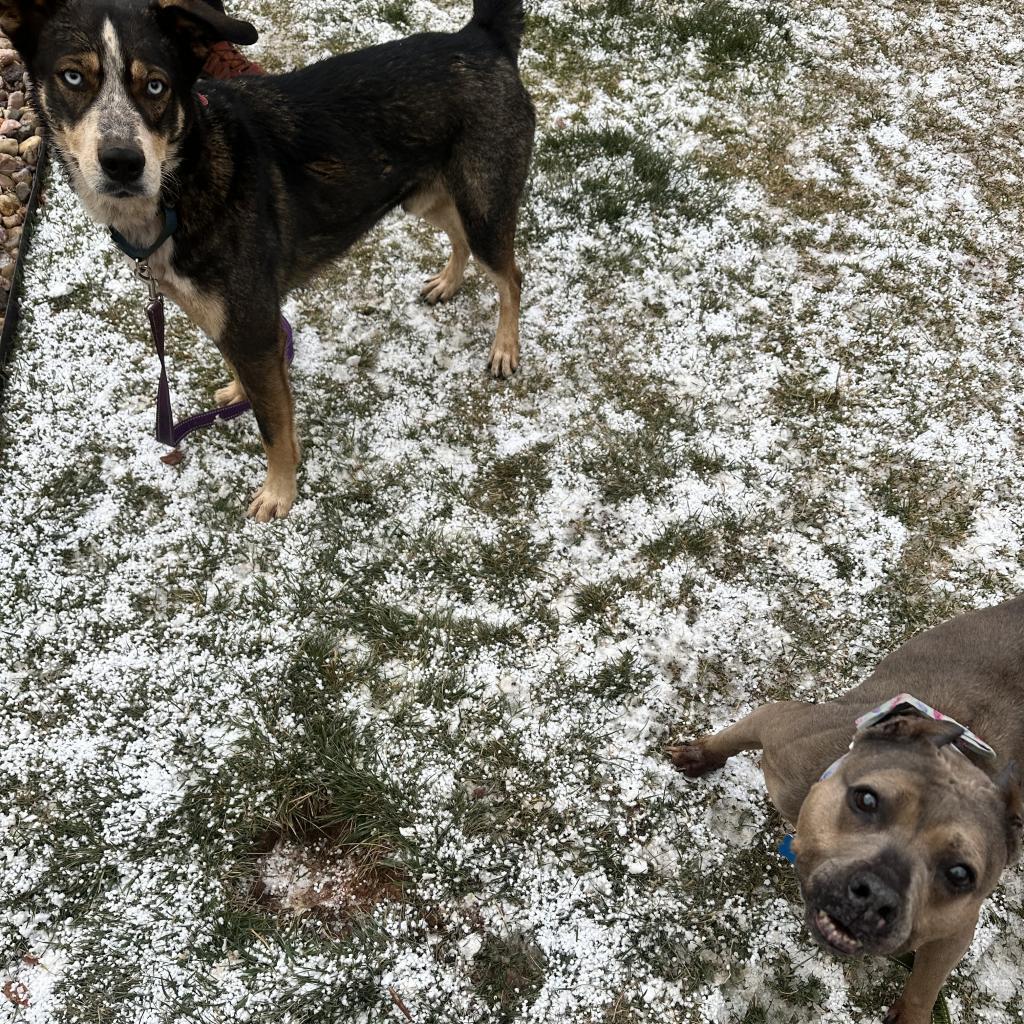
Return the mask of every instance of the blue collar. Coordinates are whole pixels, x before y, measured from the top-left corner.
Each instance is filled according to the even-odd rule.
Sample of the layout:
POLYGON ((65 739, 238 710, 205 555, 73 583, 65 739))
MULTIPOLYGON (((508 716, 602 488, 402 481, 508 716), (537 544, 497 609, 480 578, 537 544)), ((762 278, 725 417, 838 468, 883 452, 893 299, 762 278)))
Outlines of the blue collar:
POLYGON ((149 247, 135 247, 119 232, 113 226, 109 228, 110 236, 117 247, 130 258, 138 262, 148 259, 165 241, 173 235, 178 226, 178 219, 176 209, 172 206, 163 206, 163 213, 164 220, 162 229, 156 241, 149 247))

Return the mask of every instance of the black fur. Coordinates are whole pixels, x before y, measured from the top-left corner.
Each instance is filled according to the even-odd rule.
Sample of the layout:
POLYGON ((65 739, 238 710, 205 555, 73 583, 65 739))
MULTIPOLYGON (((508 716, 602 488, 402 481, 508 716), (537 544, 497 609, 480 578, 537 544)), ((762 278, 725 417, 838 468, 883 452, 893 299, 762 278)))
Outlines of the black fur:
MULTIPOLYGON (((211 45, 218 39, 251 39, 252 29, 199 0, 72 0, 41 8, 34 0, 0 0, 0 19, 12 24, 13 40, 26 57, 45 124, 58 142, 58 153, 74 171, 69 139, 106 71, 78 95, 59 79, 70 53, 101 48, 101 26, 110 20, 126 56, 157 68, 169 81, 169 98, 162 106, 151 102, 137 81, 126 81, 148 129, 175 148, 178 159, 163 180, 161 201, 179 211, 170 270, 224 307, 223 328, 215 340, 251 399, 275 474, 274 448, 284 432, 297 462, 291 424, 291 397, 282 363, 279 311, 283 295, 339 256, 389 211, 404 203, 464 242, 495 280, 502 301, 498 335, 491 357, 492 371, 506 376, 518 363, 518 303, 521 278, 513 252, 518 207, 531 155, 536 116, 515 65, 524 22, 521 0, 476 0, 472 20, 457 33, 426 33, 331 58, 287 74, 194 83, 211 45)), ((134 229, 103 213, 135 245, 153 241, 158 218, 134 229)))

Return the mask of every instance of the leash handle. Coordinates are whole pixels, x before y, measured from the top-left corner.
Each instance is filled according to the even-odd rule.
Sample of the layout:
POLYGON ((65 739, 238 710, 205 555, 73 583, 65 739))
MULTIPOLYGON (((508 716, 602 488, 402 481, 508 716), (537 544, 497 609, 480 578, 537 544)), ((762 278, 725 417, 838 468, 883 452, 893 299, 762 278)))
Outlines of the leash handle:
POLYGON ((165 315, 162 295, 157 293, 151 300, 147 308, 147 315, 150 323, 152 336, 160 365, 160 374, 157 395, 155 434, 158 441, 172 447, 176 446, 174 426, 165 356, 165 315))
MULTIPOLYGON (((155 435, 159 442, 176 450, 182 440, 196 430, 210 425, 217 420, 231 420, 252 408, 250 402, 246 400, 192 415, 176 425, 174 421, 166 363, 165 344, 165 313, 163 297, 144 257, 136 261, 135 273, 148 287, 150 301, 146 308, 155 350, 160 364, 160 373, 157 393, 155 435)), ((286 365, 290 367, 294 357, 293 331, 287 320, 281 315, 280 325, 285 338, 285 351, 286 365)), ((165 462, 180 459, 180 453, 173 452, 163 457, 165 462)))
MULTIPOLYGON (((177 424, 174 423, 165 355, 165 315, 163 297, 157 291, 147 307, 147 312, 155 349, 160 363, 160 374, 157 393, 155 437, 159 442, 175 449, 185 437, 197 430, 209 426, 218 420, 228 421, 250 410, 251 405, 248 399, 222 407, 193 414, 177 424)), ((285 338, 285 352, 286 364, 290 367, 294 358, 294 345, 292 327, 282 315, 280 322, 285 338)))

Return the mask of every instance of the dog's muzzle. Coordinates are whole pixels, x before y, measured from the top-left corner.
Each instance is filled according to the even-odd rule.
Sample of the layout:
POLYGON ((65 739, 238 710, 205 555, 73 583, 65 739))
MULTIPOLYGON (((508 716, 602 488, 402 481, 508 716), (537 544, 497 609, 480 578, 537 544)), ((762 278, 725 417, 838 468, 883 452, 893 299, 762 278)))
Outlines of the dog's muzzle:
POLYGON ((905 901, 908 879, 902 870, 883 859, 875 862, 852 865, 819 882, 813 882, 805 896, 808 926, 816 940, 829 951, 846 956, 856 956, 893 951, 905 941, 909 930, 906 926, 905 901))

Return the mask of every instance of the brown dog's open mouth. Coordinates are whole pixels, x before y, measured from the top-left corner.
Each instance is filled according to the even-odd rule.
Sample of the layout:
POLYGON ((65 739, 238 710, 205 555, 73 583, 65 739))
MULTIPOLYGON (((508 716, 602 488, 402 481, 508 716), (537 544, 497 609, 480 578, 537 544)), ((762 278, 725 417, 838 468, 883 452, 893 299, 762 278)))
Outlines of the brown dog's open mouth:
POLYGON ((854 956, 862 952, 863 944, 839 922, 825 911, 820 909, 812 917, 813 925, 819 936, 829 949, 846 956, 854 956))

